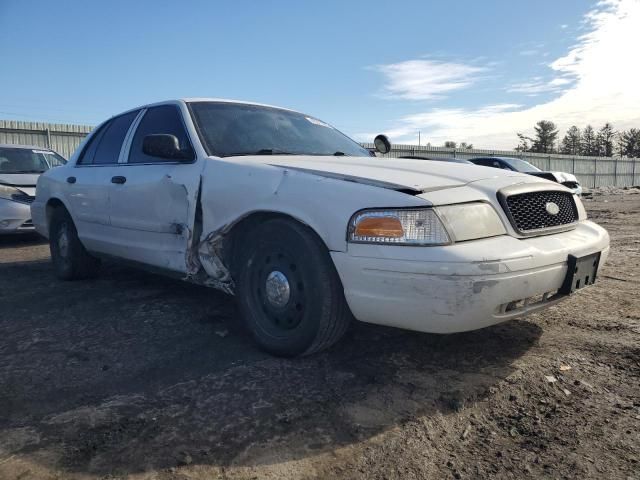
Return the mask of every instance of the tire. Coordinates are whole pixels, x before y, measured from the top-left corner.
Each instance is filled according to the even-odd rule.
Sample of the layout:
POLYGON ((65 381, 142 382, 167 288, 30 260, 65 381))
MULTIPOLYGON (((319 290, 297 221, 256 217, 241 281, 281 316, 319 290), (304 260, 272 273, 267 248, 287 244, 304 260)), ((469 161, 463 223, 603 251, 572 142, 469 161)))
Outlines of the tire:
POLYGON ((49 242, 52 261, 54 267, 55 275, 62 280, 72 280, 89 278, 96 275, 100 264, 99 260, 89 254, 84 247, 78 237, 76 228, 67 210, 62 207, 58 207, 53 211, 50 223, 49 232, 49 242))
POLYGON ((341 338, 349 326, 352 316, 345 299, 342 285, 325 245, 310 229, 296 222, 285 219, 272 219, 263 223, 246 234, 235 263, 236 295, 240 310, 252 335, 260 347, 274 355, 291 357, 311 354, 328 348, 341 338))

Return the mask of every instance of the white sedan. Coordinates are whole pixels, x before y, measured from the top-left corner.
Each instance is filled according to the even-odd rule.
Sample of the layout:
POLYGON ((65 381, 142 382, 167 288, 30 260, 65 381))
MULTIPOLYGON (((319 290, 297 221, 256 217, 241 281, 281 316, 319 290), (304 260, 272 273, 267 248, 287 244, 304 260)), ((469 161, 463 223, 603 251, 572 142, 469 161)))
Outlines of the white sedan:
MULTIPOLYGON (((64 166, 44 173, 39 180, 31 214, 37 230, 49 238, 54 269, 60 279, 71 280, 95 275, 101 257, 121 259, 234 294, 247 325, 260 346, 274 354, 291 356, 308 354, 329 347, 341 337, 352 319, 426 332, 448 333, 482 328, 547 307, 592 283, 609 252, 608 232, 588 220, 580 199, 561 185, 524 174, 483 167, 424 160, 377 158, 328 124, 309 115, 270 106, 214 99, 186 99, 146 105, 113 117, 96 128, 64 166)), ((383 154, 390 147, 384 136, 377 141, 383 154)))

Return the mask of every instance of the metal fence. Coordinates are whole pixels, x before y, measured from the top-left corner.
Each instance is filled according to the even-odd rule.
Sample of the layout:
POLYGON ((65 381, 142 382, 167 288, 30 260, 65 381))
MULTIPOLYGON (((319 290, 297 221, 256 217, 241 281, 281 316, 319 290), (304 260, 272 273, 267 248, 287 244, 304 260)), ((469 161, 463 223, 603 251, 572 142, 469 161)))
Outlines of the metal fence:
POLYGON ((35 122, 14 121, 0 120, 0 144, 15 144, 30 145, 53 149, 66 158, 69 158, 87 134, 92 130, 93 126, 65 124, 58 124, 35 122))
MULTIPOLYGON (((420 155, 444 158, 452 158, 467 159, 482 156, 504 156, 520 158, 529 162, 543 170, 558 171, 573 173, 585 187, 619 186, 619 187, 640 185, 640 159, 632 158, 596 157, 509 151, 500 150, 458 149, 441 147, 406 145, 392 145, 392 151, 384 156, 396 158, 405 155, 420 155)), ((373 148, 373 144, 364 143, 365 148, 373 148)))
MULTIPOLYGON (((544 170, 561 171, 574 173, 585 187, 620 186, 618 187, 640 185, 640 159, 604 157, 593 157, 496 150, 464 149, 408 145, 393 145, 392 150, 386 157, 398 157, 404 155, 421 155, 439 157, 451 157, 465 159, 481 156, 510 156, 524 159, 544 170)), ((86 125, 60 124, 0 120, 0 144, 24 144, 50 148, 67 158, 70 156, 93 127, 86 125)), ((372 144, 364 143, 365 148, 373 148, 372 144)))

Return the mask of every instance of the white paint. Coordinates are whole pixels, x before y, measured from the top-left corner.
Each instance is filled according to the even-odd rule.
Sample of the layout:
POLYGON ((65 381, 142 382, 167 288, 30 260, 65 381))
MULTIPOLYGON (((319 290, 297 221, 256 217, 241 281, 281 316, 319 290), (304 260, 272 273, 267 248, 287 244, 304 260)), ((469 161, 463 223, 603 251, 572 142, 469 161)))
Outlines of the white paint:
POLYGON ((552 289, 563 277, 568 253, 585 254, 608 249, 608 236, 602 228, 584 220, 583 210, 578 228, 559 234, 523 239, 516 234, 498 202, 495 192, 507 186, 524 183, 534 189, 541 184, 563 190, 560 185, 516 172, 446 162, 365 157, 253 156, 220 158, 206 156, 184 101, 172 101, 181 111, 197 157, 193 163, 127 164, 127 140, 119 156, 121 163, 108 166, 77 166, 77 151, 67 165, 53 169, 41 176, 31 214, 39 232, 47 236, 46 204, 52 197, 61 200, 73 216, 82 242, 90 250, 184 273, 186 278, 232 292, 234 283, 220 257, 220 241, 236 222, 255 212, 275 212, 291 216, 313 229, 329 249, 344 286, 347 300, 357 319, 427 331, 453 331, 477 328, 509 318, 494 312, 500 304, 552 289), (348 244, 346 238, 347 224, 354 213, 365 208, 426 207, 480 201, 493 205, 508 234, 436 248, 348 244), (412 196, 393 189, 408 188, 424 192, 412 196), (111 184, 111 176, 126 176, 125 184, 111 184), (198 203, 203 211, 201 225, 195 222, 198 203), (78 180, 72 185, 65 180, 72 175, 78 180))

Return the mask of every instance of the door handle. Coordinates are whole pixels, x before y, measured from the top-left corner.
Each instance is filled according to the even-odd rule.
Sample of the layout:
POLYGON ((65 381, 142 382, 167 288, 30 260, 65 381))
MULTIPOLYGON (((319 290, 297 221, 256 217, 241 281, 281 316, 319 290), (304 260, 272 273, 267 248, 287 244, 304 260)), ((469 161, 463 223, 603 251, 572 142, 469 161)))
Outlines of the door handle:
POLYGON ((122 176, 115 176, 111 178, 111 182, 115 184, 124 184, 126 181, 126 177, 122 176))
POLYGON ((72 176, 68 177, 67 177, 66 181, 68 181, 66 182, 72 184, 76 183, 76 177, 72 176))

